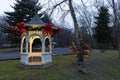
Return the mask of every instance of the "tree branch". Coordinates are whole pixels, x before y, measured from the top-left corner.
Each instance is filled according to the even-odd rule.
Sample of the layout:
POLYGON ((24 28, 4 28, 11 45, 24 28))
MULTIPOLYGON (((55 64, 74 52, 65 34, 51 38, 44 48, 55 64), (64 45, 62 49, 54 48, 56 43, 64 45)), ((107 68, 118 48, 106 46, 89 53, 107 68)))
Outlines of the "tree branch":
POLYGON ((60 2, 54 6, 53 5, 52 11, 51 11, 49 16, 51 16, 54 11, 56 7, 67 1, 68 0, 64 0, 60 2))

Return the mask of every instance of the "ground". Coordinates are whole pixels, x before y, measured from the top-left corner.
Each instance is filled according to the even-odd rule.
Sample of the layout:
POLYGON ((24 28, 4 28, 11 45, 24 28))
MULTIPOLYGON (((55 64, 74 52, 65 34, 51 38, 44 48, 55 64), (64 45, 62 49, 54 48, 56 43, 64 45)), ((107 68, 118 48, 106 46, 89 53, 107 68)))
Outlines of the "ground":
POLYGON ((118 52, 113 50, 114 51, 108 51, 104 52, 96 51, 94 49, 92 56, 91 54, 91 58, 89 59, 87 59, 86 63, 88 70, 89 74, 88 75, 89 79, 96 80, 120 80, 120 67, 119 69, 120 65, 120 60, 118 58, 118 52))
POLYGON ((10 60, 0 61, 0 80, 120 80, 120 60, 118 59, 118 55, 117 51, 112 50, 104 52, 100 52, 99 50, 92 50, 89 58, 85 60, 86 68, 88 72, 88 73, 84 75, 78 72, 78 67, 76 63, 76 57, 71 55, 63 56, 53 56, 53 66, 49 68, 37 70, 30 70, 20 69, 19 66, 19 60, 10 60))

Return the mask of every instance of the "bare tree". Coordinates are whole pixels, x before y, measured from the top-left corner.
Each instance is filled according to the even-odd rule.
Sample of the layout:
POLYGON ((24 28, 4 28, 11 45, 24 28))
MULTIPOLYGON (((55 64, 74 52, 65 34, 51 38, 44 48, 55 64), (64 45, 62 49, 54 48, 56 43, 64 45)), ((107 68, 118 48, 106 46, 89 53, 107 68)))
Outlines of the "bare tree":
POLYGON ((71 15, 74 23, 75 35, 75 42, 78 49, 78 54, 79 56, 78 61, 83 62, 84 61, 83 58, 83 54, 81 50, 82 50, 80 44, 81 46, 80 39, 80 31, 77 30, 79 30, 79 26, 78 25, 77 20, 73 6, 72 1, 73 0, 68 0, 69 2, 69 6, 71 15))
POLYGON ((61 12, 63 12, 62 19, 67 16, 70 15, 72 19, 71 20, 72 24, 73 22, 74 32, 74 40, 78 50, 78 58, 77 62, 80 63, 80 68, 78 69, 84 73, 85 71, 84 66, 83 68, 84 64, 83 51, 83 49, 81 47, 81 40, 80 42, 81 31, 80 31, 77 19, 77 17, 73 4, 73 0, 64 0, 56 2, 56 0, 55 1, 55 5, 54 2, 51 0, 48 1, 50 2, 54 5, 50 8, 49 6, 49 9, 46 9, 50 11, 48 11, 50 16, 50 17, 54 15, 54 13, 57 13, 54 11, 58 10, 60 12, 59 10, 61 9, 61 12), (65 10, 65 6, 67 6, 68 8, 69 9, 65 10), (64 6, 62 5, 63 3, 64 5, 64 6))
MULTIPOLYGON (((77 16, 81 18, 78 18, 78 22, 83 21, 84 19, 84 27, 86 27, 87 32, 89 35, 89 41, 90 39, 89 43, 90 41, 90 46, 94 46, 92 47, 96 46, 94 44, 94 39, 92 34, 93 30, 92 32, 93 23, 93 19, 94 15, 93 17, 94 12, 92 10, 93 6, 92 2, 90 5, 87 5, 88 1, 91 1, 89 0, 85 2, 82 0, 80 0, 81 4, 82 5, 76 4, 75 8, 76 12, 80 15, 79 16, 77 16), (90 9, 91 9, 91 10, 90 11, 90 9), (82 17, 82 20, 81 19, 82 17), (81 21, 79 21, 79 20, 80 20, 81 21)), ((82 26, 83 26, 83 25, 82 24, 82 26)))
MULTIPOLYGON (((115 6, 115 2, 116 1, 112 0, 112 5, 114 16, 114 24, 115 30, 114 28, 115 32, 114 30, 115 34, 115 35, 117 39, 118 48, 119 54, 119 60, 120 58, 120 20, 118 14, 120 14, 119 9, 118 11, 118 13, 116 9, 118 9, 117 7, 119 6, 115 6)), ((117 2, 119 3, 118 0, 117 2)))
POLYGON ((113 12, 112 17, 113 18, 113 35, 114 35, 115 40, 114 43, 116 43, 117 44, 117 47, 119 52, 119 59, 120 59, 120 3, 119 0, 107 0, 107 2, 108 2, 113 12), (117 43, 116 42, 117 42, 117 43))

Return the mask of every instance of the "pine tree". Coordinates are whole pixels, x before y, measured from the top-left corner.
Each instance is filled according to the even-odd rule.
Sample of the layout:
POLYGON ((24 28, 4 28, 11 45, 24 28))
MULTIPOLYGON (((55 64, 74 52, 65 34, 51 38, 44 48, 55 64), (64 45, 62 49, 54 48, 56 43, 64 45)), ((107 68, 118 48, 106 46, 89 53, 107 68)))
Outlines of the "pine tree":
POLYGON ((94 23, 96 24, 95 31, 95 37, 97 42, 101 44, 105 44, 103 45, 105 46, 109 45, 107 44, 111 42, 110 41, 111 37, 109 28, 108 24, 110 19, 109 20, 109 16, 108 9, 106 7, 102 6, 101 8, 100 6, 98 17, 95 17, 97 21, 94 23))
MULTIPOLYGON (((15 6, 10 6, 15 10, 12 12, 5 12, 6 16, 6 20, 8 24, 9 23, 10 26, 14 26, 17 24, 15 23, 22 22, 28 22, 30 19, 31 21, 31 19, 35 14, 36 13, 40 10, 41 10, 41 7, 39 3, 38 4, 38 0, 14 0, 17 2, 13 5, 15 6)), ((18 47, 20 44, 20 35, 18 34, 15 35, 17 36, 13 36, 12 34, 8 37, 8 41, 10 41, 12 43, 16 44, 18 47)), ((7 31, 9 34, 12 33, 10 29, 10 27, 7 31)), ((42 14, 41 15, 42 17, 42 14)))
POLYGON ((30 20, 35 14, 37 12, 41 9, 40 4, 39 5, 38 0, 14 0, 17 2, 13 5, 15 6, 10 6, 15 10, 12 12, 6 12, 4 13, 8 16, 6 16, 6 21, 11 25, 17 25, 15 24, 22 21, 26 22, 30 20))

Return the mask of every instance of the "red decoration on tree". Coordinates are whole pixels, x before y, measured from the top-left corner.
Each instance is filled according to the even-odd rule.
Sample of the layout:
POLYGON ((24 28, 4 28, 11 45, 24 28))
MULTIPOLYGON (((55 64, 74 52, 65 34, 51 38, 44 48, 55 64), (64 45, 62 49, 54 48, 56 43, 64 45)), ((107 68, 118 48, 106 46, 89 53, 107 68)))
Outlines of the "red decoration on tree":
POLYGON ((45 27, 45 34, 47 34, 48 36, 48 34, 52 35, 53 34, 52 29, 52 25, 50 24, 46 24, 45 27))
POLYGON ((61 29, 62 28, 58 27, 57 32, 57 36, 60 37, 60 33, 61 29))
POLYGON ((12 26, 9 28, 13 31, 16 29, 14 28, 16 27, 12 26))

